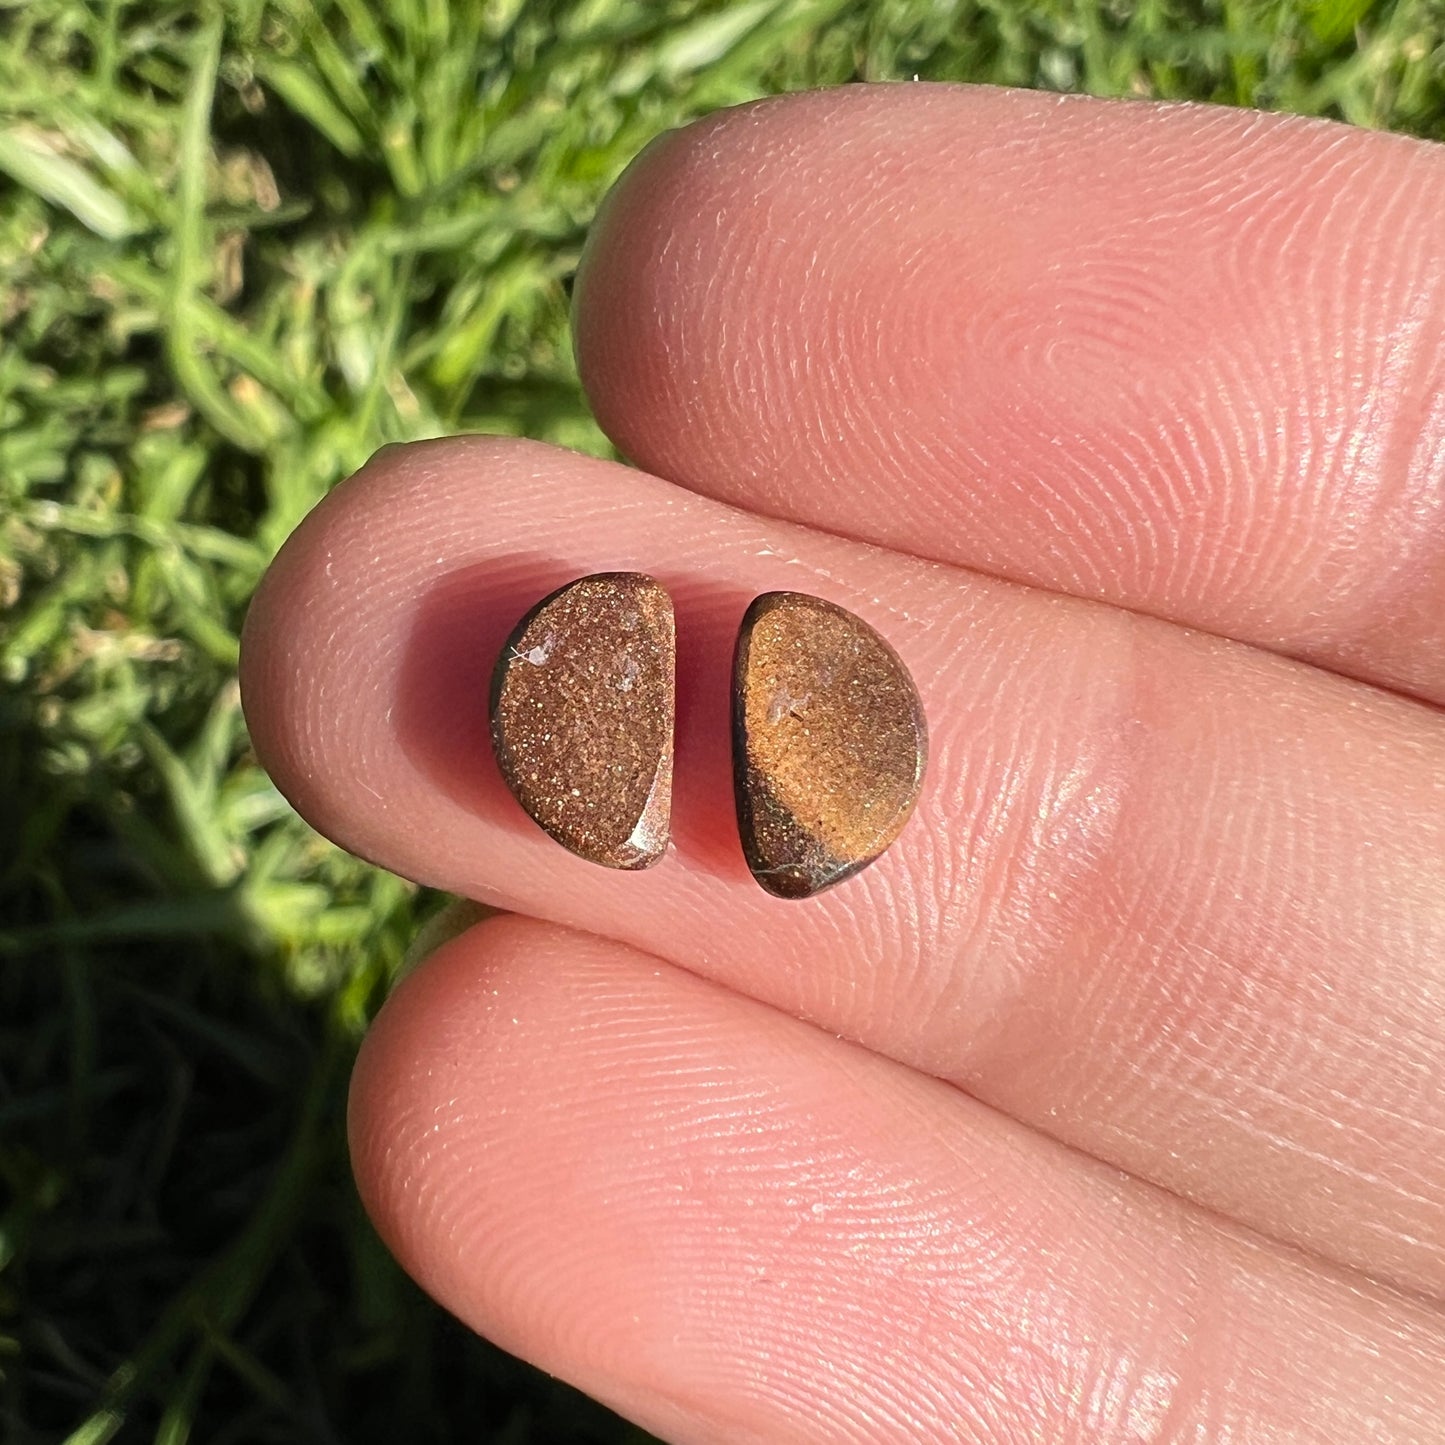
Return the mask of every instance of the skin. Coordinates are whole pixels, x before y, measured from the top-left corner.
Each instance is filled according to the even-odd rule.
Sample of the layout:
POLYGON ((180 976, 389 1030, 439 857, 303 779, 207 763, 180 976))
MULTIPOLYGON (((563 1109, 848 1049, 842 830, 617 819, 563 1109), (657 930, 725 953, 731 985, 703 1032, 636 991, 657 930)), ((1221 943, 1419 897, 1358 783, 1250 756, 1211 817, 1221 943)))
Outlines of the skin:
POLYGON ((412 878, 509 910, 443 945, 395 991, 361 1051, 350 1108, 357 1183, 383 1237, 421 1284, 469 1324, 673 1441, 1445 1441, 1445 413, 1445 154, 1413 141, 1249 113, 914 85, 797 96, 715 116, 649 147, 606 203, 576 287, 577 355, 598 419, 643 472, 522 441, 470 437, 387 450, 322 503, 286 545, 256 599, 244 638, 243 691, 257 751, 301 814, 338 843, 412 878), (731 817, 726 690, 733 633, 750 599, 773 588, 815 592, 858 612, 897 648, 919 684, 933 745, 917 815, 877 865, 806 904, 771 899, 746 874, 731 817), (604 568, 650 571, 674 594, 680 651, 673 852, 657 868, 624 877, 565 855, 519 812, 486 753, 486 674, 515 618, 562 581, 604 568))

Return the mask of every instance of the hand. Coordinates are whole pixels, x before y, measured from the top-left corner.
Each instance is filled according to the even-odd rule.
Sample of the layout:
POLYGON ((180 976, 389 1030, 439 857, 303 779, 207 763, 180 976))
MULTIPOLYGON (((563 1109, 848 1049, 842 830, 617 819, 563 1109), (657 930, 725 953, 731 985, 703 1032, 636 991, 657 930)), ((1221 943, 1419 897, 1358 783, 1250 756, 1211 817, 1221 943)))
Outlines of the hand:
POLYGON ((324 834, 403 875, 510 910, 448 942, 396 991, 365 1045, 350 1120, 359 1187, 387 1243, 430 1293, 475 1328, 674 1441, 1416 1441, 1445 1439, 1445 463, 1445 155, 1418 142, 1252 113, 914 85, 803 95, 717 116, 649 148, 606 204, 575 302, 580 365, 601 424, 650 475, 521 440, 466 438, 387 450, 308 517, 279 557, 249 618, 243 685, 256 746, 282 789, 324 834), (732 822, 725 689, 733 630, 752 596, 779 587, 819 593, 861 613, 897 647, 920 684, 934 744, 920 809, 889 855, 859 877, 806 904, 771 899, 746 874, 732 822), (551 587, 602 568, 651 571, 675 594, 680 644, 674 852, 648 873, 619 875, 563 854, 511 802, 487 750, 486 676, 510 625, 551 587))

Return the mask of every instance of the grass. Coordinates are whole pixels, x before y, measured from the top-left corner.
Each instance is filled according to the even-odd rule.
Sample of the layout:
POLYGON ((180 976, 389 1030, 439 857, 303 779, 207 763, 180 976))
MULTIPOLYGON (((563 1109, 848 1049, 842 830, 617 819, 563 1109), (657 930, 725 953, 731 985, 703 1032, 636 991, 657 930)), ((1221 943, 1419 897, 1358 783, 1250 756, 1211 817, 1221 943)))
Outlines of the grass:
POLYGON ((640 1441, 644 1436, 444 1319, 398 1272, 369 1230, 350 1187, 341 1124, 349 1059, 432 898, 331 848, 292 816, 248 751, 234 680, 239 622, 266 561, 307 508, 382 442, 468 429, 519 433, 605 451, 579 395, 567 337, 568 282, 598 197, 647 138, 713 107, 814 84, 917 76, 1264 105, 1445 139, 1445 0, 1034 0, 734 0, 232 0, 225 4, 0 0, 0 1280, 0 1436, 16 1445, 42 1441, 640 1441))

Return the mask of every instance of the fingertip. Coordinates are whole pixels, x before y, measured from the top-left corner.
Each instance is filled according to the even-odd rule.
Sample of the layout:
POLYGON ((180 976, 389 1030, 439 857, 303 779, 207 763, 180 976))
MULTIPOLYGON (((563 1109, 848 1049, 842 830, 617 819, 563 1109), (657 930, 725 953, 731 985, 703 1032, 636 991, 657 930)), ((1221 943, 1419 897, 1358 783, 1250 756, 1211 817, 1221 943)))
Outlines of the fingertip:
POLYGON ((1445 300, 1437 254, 1445 152, 1410 138, 1231 107, 1047 96, 994 87, 857 85, 720 114, 669 136, 624 177, 598 218, 574 315, 579 373, 602 430, 638 465, 703 495, 881 545, 1165 617, 1433 699, 1441 698, 1441 505, 1434 487, 1445 420, 1438 382, 1445 300))
POLYGON ((263 766, 278 780, 289 780, 293 772, 295 727, 307 717, 297 698, 305 689, 306 648, 298 645, 310 619, 324 612, 326 596, 346 584, 336 572, 337 554, 365 535, 378 505, 385 506, 387 495, 416 471, 439 443, 384 444, 357 470, 326 493, 290 533, 272 560, 250 602, 241 632, 239 679, 243 712, 252 743, 263 766))
POLYGON ((486 730, 472 713, 440 706, 437 689, 456 690, 457 669, 485 650, 494 632, 515 622, 508 572, 543 565, 535 556, 491 558, 466 569, 452 553, 459 516, 485 517, 527 494, 538 498, 533 512, 554 535, 566 532, 547 512, 546 500, 573 468, 608 465, 524 438, 470 435, 383 446, 364 466, 322 498, 282 545, 253 597, 241 634, 240 683, 243 710, 256 756, 297 811, 320 831, 365 856, 374 856, 374 841, 348 826, 349 812, 335 786, 338 776, 357 783, 371 799, 382 795, 367 770, 383 767, 376 740, 361 738, 354 724, 361 718, 403 726, 410 715, 424 709, 430 732, 444 731, 449 719, 468 732, 453 751, 470 757, 486 730), (387 652, 397 647, 382 638, 398 631, 409 661, 400 689, 387 652), (417 592, 431 595, 437 620, 416 616, 399 600, 417 592))
MULTIPOLYGON (((378 1015, 359 1053, 348 1102, 348 1131, 358 1192, 383 1241, 424 1289, 471 1328, 673 1439, 720 1439, 703 1390, 673 1367, 667 1329, 668 1289, 645 1290, 652 1252, 665 1253, 675 1200, 657 1185, 652 1157, 678 1147, 667 1110, 655 1111, 629 1058, 639 1036, 670 1036, 669 993, 649 960, 620 945, 519 917, 499 916, 480 923, 440 947, 401 983, 378 1015)), ((707 988, 666 970, 687 996, 707 988)))
POLYGON ((480 921, 435 948, 401 979, 374 1020, 359 1050, 348 1095, 347 1126, 353 1171, 361 1198, 380 1235, 405 1268, 453 1308, 431 1265, 435 1241, 426 1202, 436 1194, 435 1159, 428 1137, 442 1149, 440 1106, 455 1098, 488 1057, 487 1036, 496 1012, 497 990, 488 984, 488 970, 504 968, 521 920, 502 914, 480 921))
MULTIPOLYGON (((853 84, 757 100, 713 113, 657 137, 630 163, 604 199, 590 230, 573 290, 573 345, 584 389, 601 427, 628 457, 656 474, 722 495, 698 460, 707 456, 743 482, 748 503, 759 502, 754 475, 782 465, 778 436, 763 436, 770 453, 752 457, 759 437, 776 420, 766 379, 772 346, 803 314, 833 305, 825 290, 775 285, 798 255, 846 234, 849 215, 870 231, 879 225, 869 205, 898 181, 913 203, 929 194, 896 163, 916 136, 933 154, 948 127, 1009 125, 1021 133, 1061 98, 1001 87, 958 85, 853 84), (724 366, 698 367, 704 355, 728 358, 724 366)), ((833 359, 850 365, 846 341, 833 359)))

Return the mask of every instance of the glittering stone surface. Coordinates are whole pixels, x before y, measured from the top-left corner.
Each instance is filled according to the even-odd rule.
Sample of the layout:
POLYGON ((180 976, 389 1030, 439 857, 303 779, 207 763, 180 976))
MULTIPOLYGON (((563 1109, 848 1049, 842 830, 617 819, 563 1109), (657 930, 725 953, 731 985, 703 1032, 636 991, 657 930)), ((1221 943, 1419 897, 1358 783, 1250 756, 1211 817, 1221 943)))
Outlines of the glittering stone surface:
POLYGON ((927 752, 926 724, 914 682, 893 649, 860 618, 834 604, 800 593, 776 592, 757 597, 744 618, 735 655, 733 683, 734 778, 743 853, 759 884, 784 898, 808 898, 858 872, 891 845, 912 812, 920 788, 927 752))
POLYGON ((547 833, 571 851, 594 862, 621 869, 643 869, 661 858, 669 838, 674 718, 675 628, 670 598, 654 579, 637 573, 607 573, 581 578, 547 597, 522 620, 504 646, 493 676, 491 706, 492 740, 503 776, 524 809, 547 833))

